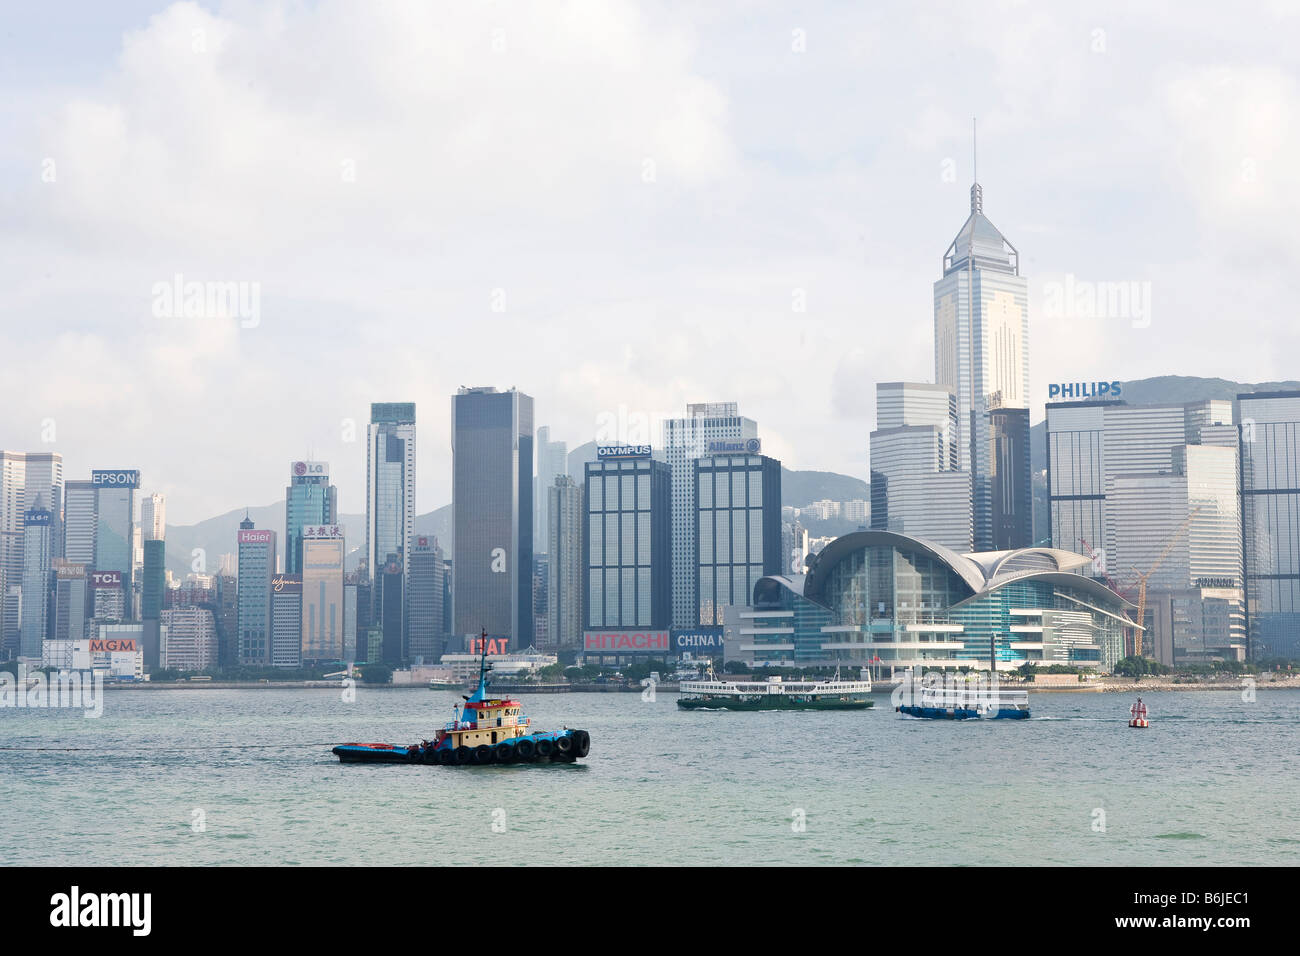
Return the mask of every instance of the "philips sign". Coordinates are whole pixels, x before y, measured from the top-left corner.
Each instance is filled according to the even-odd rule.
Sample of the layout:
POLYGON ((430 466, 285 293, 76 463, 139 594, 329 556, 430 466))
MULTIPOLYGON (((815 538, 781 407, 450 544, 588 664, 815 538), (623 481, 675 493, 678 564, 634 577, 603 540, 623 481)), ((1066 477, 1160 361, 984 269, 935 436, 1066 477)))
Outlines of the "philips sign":
POLYGON ((648 445, 599 445, 597 449, 597 459, 638 459, 650 458, 652 454, 652 447, 648 445))
POLYGON ((139 470, 91 470, 91 480, 94 485, 99 486, 138 488, 140 475, 139 470))
POLYGON ((1122 385, 1119 381, 1106 382, 1053 383, 1049 385, 1049 399, 1086 399, 1090 398, 1109 399, 1120 398, 1122 385))
POLYGON ((761 450, 761 440, 756 438, 744 440, 718 440, 707 442, 707 454, 758 454, 761 450))

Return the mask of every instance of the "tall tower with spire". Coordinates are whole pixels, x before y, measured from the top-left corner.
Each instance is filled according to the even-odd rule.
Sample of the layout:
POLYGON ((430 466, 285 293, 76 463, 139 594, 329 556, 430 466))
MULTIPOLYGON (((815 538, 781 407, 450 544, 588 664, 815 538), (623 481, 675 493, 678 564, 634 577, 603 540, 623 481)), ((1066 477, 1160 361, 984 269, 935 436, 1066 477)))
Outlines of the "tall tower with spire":
POLYGON ((1027 279, 1020 273, 1018 251, 983 213, 983 189, 976 180, 970 190, 970 214, 943 257, 941 278, 934 283, 935 382, 956 395, 959 420, 957 450, 961 469, 971 472, 972 513, 975 551, 996 550, 1030 545, 1028 530, 1010 531, 1011 526, 1026 528, 1032 502, 1021 472, 1028 468, 1028 448, 1016 448, 1009 459, 1003 442, 995 441, 992 419, 1005 420, 1009 409, 1028 419, 1029 327, 1027 279), (995 513, 1020 517, 1020 522, 995 521, 995 513))

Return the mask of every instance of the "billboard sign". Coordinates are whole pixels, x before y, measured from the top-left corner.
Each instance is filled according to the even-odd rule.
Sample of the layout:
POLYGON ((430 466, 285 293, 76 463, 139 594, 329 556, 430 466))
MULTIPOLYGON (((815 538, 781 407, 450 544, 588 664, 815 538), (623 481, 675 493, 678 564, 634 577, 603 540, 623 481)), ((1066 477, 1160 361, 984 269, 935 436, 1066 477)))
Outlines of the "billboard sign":
POLYGON ((140 472, 137 470, 112 469, 110 470, 91 470, 91 481, 96 486, 107 487, 139 488, 140 472))
POLYGON ((238 533, 238 544, 271 544, 273 532, 269 530, 241 529, 238 533))
POLYGON ((135 653, 138 649, 137 642, 133 639, 91 639, 89 643, 89 653, 135 653))
POLYGON ((652 446, 648 444, 640 445, 597 445, 597 458, 601 460, 610 459, 646 459, 652 457, 652 446))
POLYGON ((334 525, 319 525, 305 526, 303 529, 303 537, 311 539, 338 539, 343 537, 343 531, 342 526, 336 524, 334 525))
POLYGON ((75 563, 55 560, 54 565, 57 580, 72 580, 85 579, 87 567, 84 563, 75 563))
POLYGON ((757 438, 729 440, 714 440, 707 443, 707 454, 758 454, 761 450, 761 441, 757 438))
POLYGON ((1119 381, 1101 382, 1049 383, 1049 400, 1058 399, 1062 400, 1103 399, 1107 400, 1120 398, 1123 384, 1119 381))
POLYGON ((122 584, 122 572, 114 570, 112 571, 105 571, 93 572, 91 576, 93 588, 121 588, 122 584))
MULTIPOLYGON (((504 655, 508 653, 508 645, 510 638, 506 637, 487 637, 486 642, 486 654, 491 655, 504 655)), ((485 641, 482 637, 474 637, 467 640, 470 654, 482 655, 485 641)))
POLYGON ((295 479, 315 479, 324 480, 328 478, 328 463, 324 462, 302 461, 296 461, 291 466, 291 477, 295 479))
POLYGON ((272 576, 271 582, 273 591, 277 593, 302 593, 302 579, 300 575, 281 574, 277 574, 272 576))
POLYGON ((670 651, 670 632, 666 630, 652 630, 648 631, 584 631, 584 647, 588 653, 615 653, 622 654, 641 653, 648 654, 652 653, 665 654, 670 651))
POLYGON ((42 509, 31 509, 24 512, 24 526, 50 526, 52 523, 52 512, 42 509))
POLYGON ((696 628, 672 629, 672 641, 674 650, 679 653, 684 652, 703 652, 722 651, 724 646, 723 627, 696 627, 696 628))

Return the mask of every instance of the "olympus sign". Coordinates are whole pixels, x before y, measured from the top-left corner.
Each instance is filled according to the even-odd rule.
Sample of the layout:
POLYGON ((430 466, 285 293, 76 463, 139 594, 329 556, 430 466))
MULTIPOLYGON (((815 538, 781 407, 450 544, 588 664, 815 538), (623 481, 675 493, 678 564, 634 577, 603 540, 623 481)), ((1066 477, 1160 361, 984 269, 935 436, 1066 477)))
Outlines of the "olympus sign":
POLYGON ((597 446, 597 459, 622 458, 650 458, 652 453, 652 446, 647 445, 603 445, 597 446))

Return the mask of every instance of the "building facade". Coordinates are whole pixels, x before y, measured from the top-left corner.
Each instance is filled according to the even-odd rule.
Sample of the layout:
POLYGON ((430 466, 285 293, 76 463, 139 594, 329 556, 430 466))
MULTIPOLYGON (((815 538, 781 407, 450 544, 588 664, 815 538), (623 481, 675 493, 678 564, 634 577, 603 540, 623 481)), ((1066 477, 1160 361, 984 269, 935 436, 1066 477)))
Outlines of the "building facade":
POLYGON ((514 389, 502 392, 491 387, 462 388, 452 397, 454 590, 453 606, 454 630, 461 638, 486 631, 490 636, 511 638, 513 648, 524 649, 533 641, 532 579, 533 565, 533 398, 514 389))
POLYGON ((584 564, 584 532, 588 519, 584 513, 583 486, 567 475, 558 475, 548 489, 548 539, 547 612, 548 616, 547 647, 571 650, 581 648, 584 623, 584 592, 588 571, 584 564))
POLYGON ((783 666, 876 666, 894 669, 989 668, 991 659, 999 671, 1057 663, 1107 671, 1123 657, 1127 602, 1103 584, 1078 572, 1091 564, 1087 557, 1042 547, 1005 552, 959 554, 936 543, 887 531, 871 530, 838 537, 818 554, 806 575, 773 575, 756 582, 750 603, 727 608, 724 629, 727 660, 783 666))
POLYGON ((408 659, 412 662, 435 663, 444 652, 445 636, 443 629, 445 581, 445 556, 435 537, 418 534, 413 541, 411 556, 410 586, 411 592, 409 601, 410 617, 408 659))
POLYGON ((934 283, 935 382, 953 393, 957 401, 957 454, 961 469, 971 474, 973 538, 977 551, 994 547, 992 409, 1028 408, 1029 382, 1029 319, 1027 278, 1020 274, 1018 251, 983 214, 982 189, 978 183, 972 185, 970 214, 942 260, 942 277, 934 283))
POLYGON ((759 578, 784 572, 781 556, 781 463, 769 457, 755 454, 709 454, 694 461, 697 557, 696 592, 699 601, 697 625, 722 625, 725 606, 746 601, 759 578))
POLYGON ((306 525, 299 529, 301 549, 302 604, 301 659, 305 662, 335 662, 344 660, 344 561, 346 550, 342 528, 336 524, 326 525, 306 525))
MULTIPOLYGON (((586 465, 584 488, 585 537, 583 547, 585 573, 583 635, 604 631, 664 630, 669 627, 672 553, 670 548, 672 475, 669 465, 653 459, 648 446, 608 446, 603 457, 586 465)), ((557 502, 569 486, 556 484, 557 502)))
MULTIPOLYGON (((372 403, 367 448, 367 481, 365 558, 367 571, 374 581, 395 555, 404 575, 416 516, 416 408, 414 403, 372 403)), ((403 607, 399 624, 405 641, 406 613, 403 607)), ((407 590, 404 578, 402 591, 407 590)))
POLYGON ((664 453, 672 475, 672 516, 671 543, 672 555, 671 624, 675 627, 692 627, 698 625, 699 603, 697 595, 698 573, 697 562, 694 461, 708 452, 714 442, 758 442, 758 427, 754 420, 740 416, 736 402, 688 404, 685 417, 665 420, 664 425, 664 453))
POLYGON ((276 533, 268 529, 253 529, 253 522, 246 517, 241 523, 237 538, 238 552, 237 589, 238 660, 240 664, 268 666, 272 661, 271 599, 272 581, 276 567, 276 533))
POLYGON ((329 467, 327 462, 297 461, 290 465, 290 482, 286 489, 286 523, 284 565, 287 573, 302 573, 304 529, 310 527, 332 526, 338 523, 336 487, 329 483, 329 467))
POLYGON ((24 511, 23 559, 21 600, 20 656, 30 659, 41 659, 43 643, 50 634, 50 600, 53 588, 53 550, 54 520, 53 513, 42 506, 44 499, 39 494, 36 498, 37 507, 24 511))

